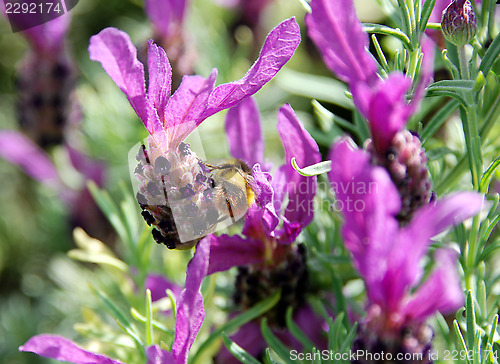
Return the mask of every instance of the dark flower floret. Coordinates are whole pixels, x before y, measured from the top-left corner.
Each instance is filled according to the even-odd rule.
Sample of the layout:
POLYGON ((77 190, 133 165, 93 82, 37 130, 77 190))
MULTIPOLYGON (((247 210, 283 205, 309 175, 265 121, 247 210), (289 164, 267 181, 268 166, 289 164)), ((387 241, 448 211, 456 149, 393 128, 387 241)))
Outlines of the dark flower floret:
POLYGON ((190 144, 182 142, 181 142, 179 146, 179 152, 180 152, 182 156, 186 156, 191 155, 191 153, 190 144))
POLYGON ((171 164, 165 157, 161 156, 160 156, 156 158, 155 163, 155 171, 156 173, 165 175, 169 173, 170 172, 171 164))

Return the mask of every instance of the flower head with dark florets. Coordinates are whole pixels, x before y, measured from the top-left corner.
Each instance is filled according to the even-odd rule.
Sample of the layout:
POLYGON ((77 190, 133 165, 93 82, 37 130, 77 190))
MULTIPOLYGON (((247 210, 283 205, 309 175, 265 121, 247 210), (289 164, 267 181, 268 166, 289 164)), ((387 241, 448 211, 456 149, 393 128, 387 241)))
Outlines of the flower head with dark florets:
MULTIPOLYGON (((424 281, 424 268, 422 264, 434 236, 476 214, 480 211, 483 199, 479 194, 471 192, 458 193, 420 208, 407 226, 400 227, 396 217, 401 207, 401 200, 396 187, 385 169, 371 164, 369 154, 356 148, 350 140, 342 140, 334 145, 329 157, 333 161, 329 177, 344 218, 343 234, 345 245, 352 255, 354 263, 365 283, 368 301, 366 309, 367 315, 363 318, 355 348, 372 352, 411 353, 423 353, 426 358, 431 346, 432 332, 424 321, 437 311, 446 314, 456 311, 463 303, 464 299, 456 266, 457 254, 449 249, 439 249, 434 253, 435 267, 424 281), (353 183, 357 184, 356 188, 349 188, 353 183)), ((371 362, 360 358, 359 363, 371 362)))
POLYGON ((139 164, 136 175, 140 181, 138 198, 146 222, 155 226, 153 236, 158 243, 164 243, 168 248, 189 249, 214 228, 214 211, 207 191, 210 179, 206 178, 207 171, 196 156, 183 141, 206 118, 224 109, 234 106, 257 91, 274 76, 293 54, 300 41, 300 32, 297 24, 293 18, 284 21, 269 33, 258 59, 242 79, 215 87, 216 69, 206 79, 200 76, 185 76, 176 92, 171 97, 171 68, 165 51, 150 41, 148 52, 149 85, 147 94, 144 83, 144 67, 137 59, 137 52, 127 34, 114 28, 107 28, 91 38, 89 50, 91 59, 100 62, 106 71, 124 93, 149 132, 148 143, 141 148, 137 157, 139 164))

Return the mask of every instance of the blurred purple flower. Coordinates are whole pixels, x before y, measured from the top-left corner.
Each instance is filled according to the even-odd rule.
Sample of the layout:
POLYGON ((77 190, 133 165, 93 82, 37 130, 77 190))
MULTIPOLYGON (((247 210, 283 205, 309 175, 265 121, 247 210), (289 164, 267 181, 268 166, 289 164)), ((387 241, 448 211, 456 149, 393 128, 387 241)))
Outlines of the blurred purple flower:
POLYGON ((184 76, 182 83, 174 94, 170 96, 172 71, 165 51, 150 41, 148 53, 149 86, 147 95, 144 85, 144 67, 137 59, 136 49, 127 34, 114 28, 107 28, 91 38, 89 48, 90 58, 100 62, 105 70, 125 94, 139 117, 151 135, 164 130, 167 145, 165 149, 177 147, 203 120, 220 111, 236 105, 242 100, 258 91, 264 84, 271 80, 278 71, 292 56, 300 41, 300 29, 292 17, 274 28, 268 36, 258 59, 244 77, 238 81, 214 87, 217 72, 215 68, 207 79, 197 76, 184 76))
POLYGON ((263 155, 263 151, 256 148, 263 148, 259 126, 252 127, 256 121, 253 117, 258 111, 253 99, 249 98, 232 109, 227 115, 226 124, 232 156, 254 164, 253 171, 254 178, 261 183, 260 188, 265 191, 259 205, 250 208, 245 219, 243 233, 244 237, 223 235, 212 238, 209 274, 230 269, 231 267, 252 264, 270 264, 280 255, 287 245, 293 243, 298 235, 312 220, 314 213, 313 201, 316 190, 316 179, 299 175, 292 167, 290 161, 293 156, 301 167, 321 162, 321 157, 317 144, 304 128, 296 116, 292 108, 287 104, 280 109, 278 115, 278 128, 285 151, 286 163, 277 170, 274 180, 269 173, 261 171, 259 160, 263 155), (285 208, 281 206, 287 193, 289 202, 285 208), (278 229, 278 224, 281 219, 283 227, 278 229), (238 133, 247 132, 243 136, 238 133))
POLYGON ((413 113, 424 95, 424 90, 431 78, 434 55, 433 45, 425 39, 422 40, 422 51, 425 57, 420 84, 411 103, 406 102, 406 95, 412 83, 411 79, 398 72, 392 72, 386 80, 380 79, 377 73, 378 67, 376 62, 367 49, 369 44, 367 33, 363 30, 362 25, 357 17, 352 0, 311 0, 312 13, 306 16, 306 22, 308 29, 308 33, 319 49, 327 66, 342 80, 349 83, 355 104, 362 114, 368 119, 374 143, 378 151, 382 154, 386 151, 389 143, 397 132, 404 128, 409 118, 413 113))
POLYGON ((252 28, 259 24, 262 12, 264 11, 267 5, 274 0, 214 0, 215 3, 221 6, 229 8, 237 8, 239 12, 244 23, 248 25, 252 28))
MULTIPOLYGON (((205 316, 203 305, 203 298, 200 291, 201 283, 207 272, 209 257, 210 236, 199 242, 194 256, 188 265, 185 287, 178 298, 176 304, 177 310, 175 332, 175 336, 171 352, 160 349, 156 344, 145 349, 149 364, 163 364, 168 363, 185 364, 191 347, 199 331, 205 316)), ((89 352, 79 347, 71 341, 59 336, 43 334, 32 338, 18 349, 22 351, 33 352, 41 356, 78 364, 121 364, 120 361, 111 359, 103 355, 89 352)))
POLYGON ((22 133, 9 130, 0 130, 0 157, 11 163, 20 167, 29 176, 35 180, 58 192, 59 196, 71 212, 70 217, 73 226, 81 226, 93 236, 104 236, 108 230, 108 225, 103 224, 103 218, 86 185, 88 181, 93 181, 97 186, 103 187, 105 178, 105 166, 101 163, 86 156, 67 144, 66 149, 71 165, 80 175, 82 182, 82 188, 70 187, 63 183, 49 155, 22 133))
POLYGON ((368 314, 365 319, 364 328, 369 327, 370 334, 382 338, 399 337, 404 330, 422 324, 426 319, 437 311, 445 314, 455 311, 463 304, 463 295, 456 267, 456 254, 446 249, 439 249, 435 255, 436 267, 420 286, 424 273, 422 263, 431 242, 431 238, 448 228, 478 213, 482 207, 483 199, 479 194, 471 192, 459 193, 419 209, 409 224, 401 228, 396 217, 401 207, 401 201, 397 190, 390 177, 383 168, 371 165, 369 154, 361 150, 357 150, 349 140, 342 140, 334 145, 329 157, 333 161, 329 177, 337 199, 335 207, 343 213, 345 221, 343 229, 344 243, 352 254, 355 266, 365 282, 368 299, 368 314))

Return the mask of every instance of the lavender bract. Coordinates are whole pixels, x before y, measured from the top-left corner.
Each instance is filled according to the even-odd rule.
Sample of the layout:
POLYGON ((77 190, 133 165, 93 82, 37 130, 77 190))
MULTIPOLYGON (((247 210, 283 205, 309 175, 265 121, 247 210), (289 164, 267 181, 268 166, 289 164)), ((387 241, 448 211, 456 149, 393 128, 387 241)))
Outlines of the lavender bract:
MULTIPOLYGON (((304 301, 307 289, 307 272, 305 247, 295 242, 298 235, 312 220, 314 212, 313 200, 316 189, 316 179, 301 176, 289 165, 293 155, 300 164, 307 165, 321 161, 318 146, 304 128, 289 105, 282 106, 278 114, 278 126, 285 152, 287 163, 281 166, 272 179, 269 173, 260 171, 263 158, 263 142, 259 124, 260 120, 258 109, 251 97, 229 111, 226 120, 226 129, 232 155, 253 165, 253 175, 261 191, 258 205, 251 207, 247 213, 242 233, 244 237, 236 235, 224 235, 213 237, 211 243, 211 257, 209 267, 209 274, 227 270, 235 266, 239 267, 235 285, 234 303, 239 310, 248 309, 279 289, 283 290, 281 298, 274 309, 266 314, 270 326, 283 341, 295 348, 302 347, 292 336, 282 330, 285 326, 285 314, 288 307, 294 308, 294 316, 304 330, 308 332, 308 324, 313 322, 321 327, 322 322, 304 301), (288 204, 282 207, 285 196, 288 196, 288 204)), ((253 321, 241 327, 232 339, 253 355, 259 355, 266 345, 261 335, 258 321, 253 321)), ((217 362, 226 363, 236 360, 224 348, 217 357, 217 362)), ((322 345, 321 329, 311 333, 311 339, 318 345, 322 345)))
POLYGON ((149 87, 147 95, 145 90, 143 65, 137 60, 136 50, 127 34, 113 28, 107 28, 91 38, 89 50, 91 59, 101 62, 106 71, 124 93, 149 132, 148 146, 143 146, 137 158, 139 163, 136 174, 140 181, 138 200, 143 210, 143 215, 147 223, 154 225, 153 236, 158 243, 164 243, 168 248, 188 249, 197 243, 201 237, 212 231, 218 219, 208 192, 210 188, 207 169, 183 141, 206 118, 224 109, 234 106, 257 91, 274 76, 293 54, 300 41, 300 32, 297 24, 293 18, 284 21, 270 32, 264 44, 260 56, 244 77, 238 81, 215 87, 216 69, 206 79, 200 76, 185 76, 177 91, 170 97, 172 71, 164 50, 150 42, 148 53, 149 87))

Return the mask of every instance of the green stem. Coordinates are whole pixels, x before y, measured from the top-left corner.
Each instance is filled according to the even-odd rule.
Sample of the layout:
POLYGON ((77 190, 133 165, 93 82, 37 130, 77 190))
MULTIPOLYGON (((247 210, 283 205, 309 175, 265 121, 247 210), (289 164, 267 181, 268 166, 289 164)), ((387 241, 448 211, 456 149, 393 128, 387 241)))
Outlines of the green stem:
POLYGON ((418 61, 419 57, 419 50, 417 47, 417 49, 410 51, 409 58, 409 62, 408 73, 414 81, 416 83, 415 78, 417 70, 418 61))
POLYGON ((467 62, 465 52, 465 46, 460 46, 459 48, 458 46, 459 61, 460 65, 461 79, 469 79, 469 75, 467 62))
MULTIPOLYGON (((457 163, 452 169, 435 187, 435 192, 437 193, 438 197, 454 187, 458 182, 466 169, 467 163, 467 156, 464 155, 459 159, 457 163)), ((485 141, 487 137, 493 126, 500 118, 500 94, 495 100, 492 105, 485 118, 484 117, 485 122, 481 128, 479 135, 481 140, 485 141)))
MULTIPOLYGON (((469 160, 469 165, 472 176, 472 183, 475 190, 479 190, 479 184, 483 166, 482 161, 481 145, 477 120, 477 104, 474 100, 474 91, 464 93, 465 98, 467 103, 467 107, 461 107, 461 116, 469 160)), ((460 70, 462 79, 469 79, 470 75, 467 61, 465 53, 465 46, 458 47, 460 70)))

